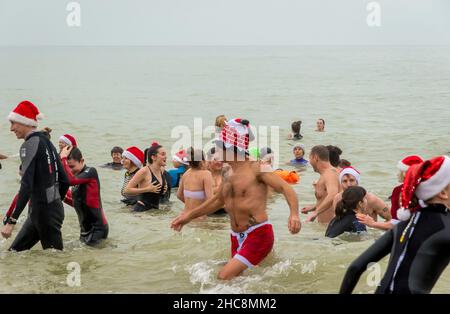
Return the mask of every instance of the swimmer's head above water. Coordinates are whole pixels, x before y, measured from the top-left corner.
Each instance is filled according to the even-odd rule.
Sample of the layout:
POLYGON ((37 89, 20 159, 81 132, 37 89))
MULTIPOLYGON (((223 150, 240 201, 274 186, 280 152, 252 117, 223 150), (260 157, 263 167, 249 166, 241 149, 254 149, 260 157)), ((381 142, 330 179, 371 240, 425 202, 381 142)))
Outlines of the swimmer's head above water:
POLYGON ((75 175, 81 172, 85 165, 83 156, 81 150, 77 147, 73 147, 68 156, 67 157, 67 163, 73 174, 75 175))
POLYGON ((151 147, 147 150, 146 151, 148 164, 154 164, 161 167, 167 166, 166 165, 167 156, 166 151, 163 146, 159 145, 157 142, 153 142, 151 147))
POLYGON ((367 199, 366 197, 367 193, 365 189, 361 187, 357 186, 352 186, 345 190, 342 195, 342 199, 337 203, 335 212, 337 217, 341 218, 346 215, 349 211, 353 211, 357 213, 365 213, 367 206, 367 199))

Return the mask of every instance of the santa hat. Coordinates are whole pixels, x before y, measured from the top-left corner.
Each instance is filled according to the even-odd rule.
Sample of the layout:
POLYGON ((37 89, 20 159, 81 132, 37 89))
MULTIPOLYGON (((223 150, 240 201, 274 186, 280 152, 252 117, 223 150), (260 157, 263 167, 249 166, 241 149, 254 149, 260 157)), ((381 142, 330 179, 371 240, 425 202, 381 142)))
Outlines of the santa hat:
POLYGON ((416 155, 412 155, 408 156, 399 161, 398 160, 397 168, 401 171, 406 172, 410 166, 417 164, 419 164, 423 162, 423 159, 420 157, 416 155))
POLYGON ((411 213, 419 209, 418 207, 409 208, 414 194, 416 195, 419 201, 423 206, 423 201, 427 201, 435 196, 445 188, 450 182, 450 158, 447 156, 439 156, 416 165, 411 166, 406 173, 401 196, 402 207, 398 210, 397 215, 400 220, 407 220, 411 217, 411 213))
POLYGON ((360 172, 354 168, 350 166, 351 167, 346 167, 342 169, 339 175, 339 182, 342 182, 343 176, 349 174, 355 177, 355 178, 359 185, 360 183, 360 178, 361 180, 360 173, 360 172))
POLYGON ((128 158, 130 160, 139 168, 141 168, 143 163, 144 163, 144 153, 138 148, 134 146, 128 148, 122 153, 122 157, 128 158))
POLYGON ((227 121, 221 132, 220 139, 224 144, 226 148, 236 147, 238 150, 248 152, 249 142, 250 138, 250 134, 249 121, 244 119, 237 118, 227 121))
POLYGON ((35 105, 29 101, 23 101, 19 103, 13 111, 9 113, 8 118, 9 121, 15 122, 29 126, 36 127, 38 126, 38 120, 42 120, 43 116, 35 105))
POLYGON ((77 143, 75 138, 69 134, 63 134, 59 139, 59 141, 61 141, 67 144, 68 145, 75 147, 77 146, 77 143))
POLYGON ((179 150, 172 158, 173 160, 180 163, 184 165, 189 165, 188 161, 187 154, 184 150, 179 150))

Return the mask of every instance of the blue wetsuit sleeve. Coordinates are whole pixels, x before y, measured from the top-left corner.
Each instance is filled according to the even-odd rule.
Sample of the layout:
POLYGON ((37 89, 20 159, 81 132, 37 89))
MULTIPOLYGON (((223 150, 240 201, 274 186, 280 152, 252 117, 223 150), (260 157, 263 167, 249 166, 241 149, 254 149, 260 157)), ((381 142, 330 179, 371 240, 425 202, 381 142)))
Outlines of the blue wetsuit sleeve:
POLYGON ((362 274, 367 268, 368 264, 373 262, 377 262, 390 253, 393 243, 393 232, 394 231, 390 230, 387 232, 353 262, 348 268, 341 285, 339 293, 342 294, 350 294, 353 290, 362 274))

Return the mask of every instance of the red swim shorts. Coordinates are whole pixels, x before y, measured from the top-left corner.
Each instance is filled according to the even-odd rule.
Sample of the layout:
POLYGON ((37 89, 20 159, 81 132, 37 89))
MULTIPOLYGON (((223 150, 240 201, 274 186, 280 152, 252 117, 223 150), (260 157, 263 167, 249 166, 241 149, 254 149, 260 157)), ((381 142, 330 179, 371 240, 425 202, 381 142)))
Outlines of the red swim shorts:
POLYGON ((274 235, 272 225, 268 222, 264 222, 251 227, 247 230, 243 232, 231 232, 231 249, 232 257, 237 259, 249 267, 253 267, 259 264, 271 251, 274 243, 274 235))

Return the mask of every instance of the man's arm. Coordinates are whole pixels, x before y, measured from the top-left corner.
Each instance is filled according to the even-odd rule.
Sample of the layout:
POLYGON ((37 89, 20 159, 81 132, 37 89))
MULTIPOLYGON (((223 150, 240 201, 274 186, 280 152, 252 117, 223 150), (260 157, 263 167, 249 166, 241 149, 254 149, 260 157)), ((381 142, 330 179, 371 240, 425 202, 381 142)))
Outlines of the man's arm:
POLYGON ((392 219, 390 211, 389 206, 386 205, 385 202, 375 195, 371 193, 370 194, 370 208, 372 208, 375 213, 380 216, 387 221, 391 220, 392 219))
POLYGON ((273 173, 261 172, 259 176, 260 180, 270 187, 274 189, 278 193, 282 193, 285 197, 289 206, 290 210, 290 214, 289 221, 288 225, 290 232, 294 234, 299 232, 301 228, 301 225, 299 217, 299 212, 298 199, 296 194, 292 187, 282 179, 278 176, 273 173))
POLYGON ((358 282, 361 275, 366 270, 369 263, 373 262, 377 262, 390 253, 392 247, 393 241, 393 231, 391 230, 387 232, 371 246, 354 261, 352 263, 347 270, 342 282, 339 293, 342 294, 350 294, 358 282))

